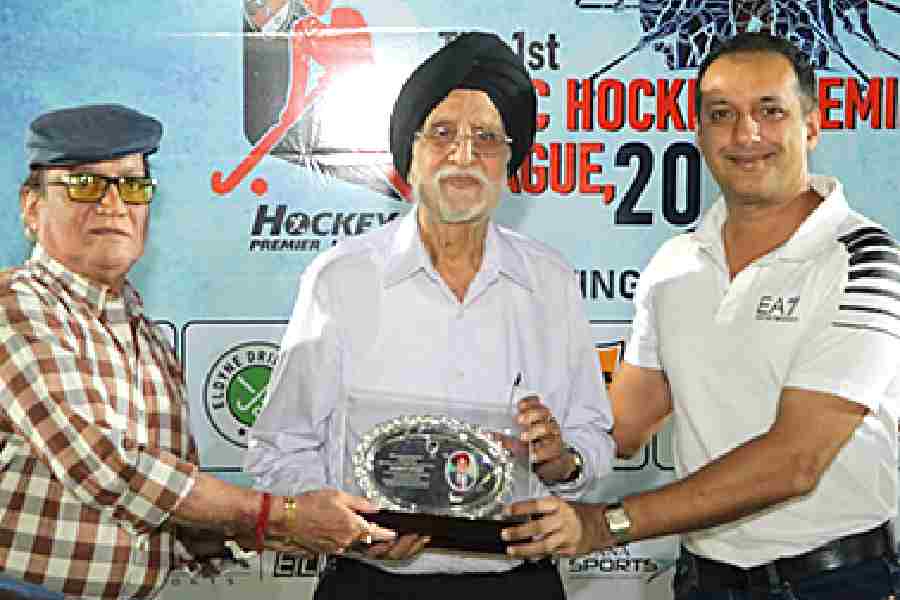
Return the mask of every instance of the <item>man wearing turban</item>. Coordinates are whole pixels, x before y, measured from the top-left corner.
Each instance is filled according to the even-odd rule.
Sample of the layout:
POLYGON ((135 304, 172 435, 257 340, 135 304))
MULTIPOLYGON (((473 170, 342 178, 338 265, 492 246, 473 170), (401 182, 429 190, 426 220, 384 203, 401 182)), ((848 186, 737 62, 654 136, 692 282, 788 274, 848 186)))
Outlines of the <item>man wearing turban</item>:
MULTIPOLYGON (((492 222, 508 175, 515 173, 534 143, 536 100, 531 81, 520 59, 495 34, 463 34, 421 64, 404 84, 390 117, 390 144, 396 169, 411 187, 415 209, 379 230, 344 241, 318 257, 303 274, 297 301, 269 387, 269 400, 254 425, 245 465, 260 487, 290 492, 340 486, 353 477, 345 465, 349 406, 391 406, 385 399, 414 398, 435 400, 481 404, 509 411, 522 427, 522 440, 533 443, 534 469, 547 491, 577 499, 593 479, 610 471, 613 452, 610 409, 573 269, 555 250, 492 222), (534 395, 514 394, 518 385, 537 391, 534 395)), ((556 568, 548 561, 524 562, 501 555, 478 555, 433 551, 428 534, 406 533, 391 542, 352 546, 331 560, 316 591, 316 600, 352 598, 462 598, 466 594, 560 598, 565 596, 556 568)), ((387 409, 381 420, 397 417, 387 409)))

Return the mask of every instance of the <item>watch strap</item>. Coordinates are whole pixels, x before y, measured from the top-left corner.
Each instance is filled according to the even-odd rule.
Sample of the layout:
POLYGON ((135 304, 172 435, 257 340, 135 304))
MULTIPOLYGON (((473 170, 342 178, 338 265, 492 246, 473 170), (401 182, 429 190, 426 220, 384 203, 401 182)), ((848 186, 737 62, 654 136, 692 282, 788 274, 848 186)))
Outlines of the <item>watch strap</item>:
POLYGON ((574 446, 567 446, 567 452, 571 454, 574 462, 574 468, 567 478, 558 482, 561 484, 571 484, 579 480, 584 470, 584 461, 580 452, 574 446))
POLYGON ((607 505, 604 510, 603 515, 610 533, 618 545, 623 545, 629 542, 632 524, 631 520, 625 508, 621 502, 615 502, 607 505))

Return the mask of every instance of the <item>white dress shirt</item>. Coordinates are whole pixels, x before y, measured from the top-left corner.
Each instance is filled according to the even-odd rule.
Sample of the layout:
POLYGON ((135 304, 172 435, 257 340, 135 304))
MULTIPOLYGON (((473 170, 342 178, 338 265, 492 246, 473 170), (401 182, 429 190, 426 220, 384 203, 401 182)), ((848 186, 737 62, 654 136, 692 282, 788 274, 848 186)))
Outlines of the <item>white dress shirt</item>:
MULTIPOLYGON (((252 429, 245 465, 258 487, 286 494, 339 485, 343 477, 343 432, 348 399, 379 397, 453 399, 509 407, 512 382, 521 374, 523 386, 539 392, 562 427, 564 439, 584 456, 583 475, 571 486, 559 486, 551 491, 575 498, 591 479, 611 472, 614 447, 611 437, 612 418, 600 367, 572 267, 553 249, 492 223, 488 227, 482 264, 461 303, 433 268, 418 231, 416 210, 374 232, 347 240, 319 256, 302 275, 297 302, 281 346, 279 361, 270 380, 267 403, 252 429)), ((472 557, 426 551, 410 560, 374 563, 387 570, 410 573, 503 571, 519 563, 500 557, 472 557)))

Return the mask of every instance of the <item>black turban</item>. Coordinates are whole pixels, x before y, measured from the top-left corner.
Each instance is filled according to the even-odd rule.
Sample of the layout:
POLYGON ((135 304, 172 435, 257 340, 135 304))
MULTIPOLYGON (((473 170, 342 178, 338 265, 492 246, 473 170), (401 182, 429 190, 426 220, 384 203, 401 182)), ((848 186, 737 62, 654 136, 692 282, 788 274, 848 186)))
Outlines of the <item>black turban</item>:
POLYGON ((36 118, 29 126, 25 143, 29 166, 71 165, 110 160, 136 153, 146 155, 155 152, 158 148, 162 133, 162 124, 154 118, 127 107, 116 104, 96 104, 58 110, 46 113, 36 118))
POLYGON ((394 165, 401 176, 406 179, 409 171, 414 136, 431 112, 454 89, 483 90, 490 98, 500 114, 507 134, 513 139, 508 167, 509 176, 515 173, 532 147, 536 129, 536 97, 532 83, 521 59, 495 34, 473 32, 462 34, 431 56, 416 69, 404 84, 393 107, 390 123, 390 144, 394 165))

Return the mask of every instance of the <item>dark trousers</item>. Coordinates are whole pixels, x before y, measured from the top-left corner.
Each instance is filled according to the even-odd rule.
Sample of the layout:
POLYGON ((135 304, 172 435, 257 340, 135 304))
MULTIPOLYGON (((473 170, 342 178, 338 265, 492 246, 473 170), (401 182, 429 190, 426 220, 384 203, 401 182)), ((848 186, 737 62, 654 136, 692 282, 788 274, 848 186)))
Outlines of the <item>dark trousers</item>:
POLYGON ((803 556, 811 557, 798 569, 797 559, 787 558, 749 570, 742 570, 695 556, 682 547, 673 585, 675 600, 875 600, 900 599, 900 567, 889 526, 885 525, 869 532, 836 540, 803 556), (814 566, 821 563, 827 568, 804 570, 808 566, 814 566), (883 533, 884 540, 879 542, 879 533, 883 533))
POLYGON ((312 600, 474 600, 479 597, 499 600, 505 598, 533 598, 543 600, 565 600, 565 593, 557 568, 548 560, 524 564, 507 572, 497 573, 435 574, 393 574, 352 559, 332 558, 323 573, 312 600))
POLYGON ((894 596, 900 600, 900 596, 893 591, 900 586, 900 575, 896 565, 888 559, 876 559, 861 564, 814 576, 778 590, 757 589, 753 590, 733 590, 705 591, 694 588, 676 592, 675 600, 885 600, 894 596))

